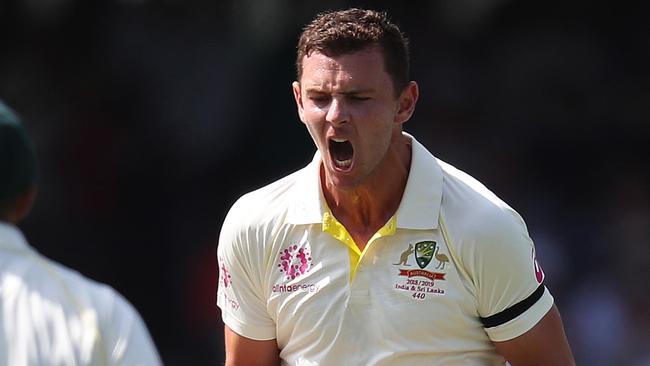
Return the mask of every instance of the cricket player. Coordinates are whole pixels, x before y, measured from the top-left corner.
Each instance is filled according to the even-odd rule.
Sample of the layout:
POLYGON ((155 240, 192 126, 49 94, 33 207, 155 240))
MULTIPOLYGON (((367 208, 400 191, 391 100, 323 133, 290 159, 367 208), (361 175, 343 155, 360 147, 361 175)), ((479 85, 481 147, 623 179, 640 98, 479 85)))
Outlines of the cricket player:
POLYGON ((410 81, 407 42, 401 31, 384 14, 371 10, 352 9, 322 13, 304 28, 298 44, 297 78, 292 87, 299 116, 318 149, 307 167, 240 198, 230 210, 223 225, 218 245, 219 283, 217 300, 225 325, 226 365, 505 365, 574 365, 573 359, 553 297, 544 283, 544 274, 536 258, 535 247, 519 214, 472 177, 435 157, 402 127, 414 113, 419 94, 418 83, 410 81))
POLYGON ((160 358, 142 319, 130 303, 109 286, 89 280, 78 273, 46 258, 32 248, 16 225, 28 214, 36 196, 36 184, 37 168, 34 147, 16 114, 0 101, 0 365, 22 366, 39 365, 161 365, 160 358))

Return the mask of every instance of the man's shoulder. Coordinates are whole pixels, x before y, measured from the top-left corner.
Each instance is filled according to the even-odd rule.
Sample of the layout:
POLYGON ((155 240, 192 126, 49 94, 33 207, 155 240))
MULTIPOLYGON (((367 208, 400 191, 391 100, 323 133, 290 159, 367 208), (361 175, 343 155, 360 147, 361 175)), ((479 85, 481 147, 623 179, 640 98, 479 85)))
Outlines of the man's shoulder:
POLYGON ((73 269, 33 251, 27 255, 15 259, 14 268, 21 267, 23 284, 30 292, 37 292, 48 295, 51 299, 57 299, 62 303, 68 303, 72 302, 84 305, 102 304, 107 305, 119 295, 111 286, 94 280, 73 269))
MULTIPOLYGON (((3 335, 13 337, 21 337, 27 334, 38 334, 36 344, 70 344, 69 351, 74 353, 71 358, 81 354, 93 355, 94 363, 106 363, 103 352, 97 353, 95 349, 116 349, 120 345, 128 347, 111 355, 121 360, 146 360, 145 364, 160 364, 157 354, 138 312, 129 301, 109 285, 93 280, 66 266, 43 256, 30 248, 14 253, 0 260, 0 287, 3 291, 0 300, 0 305, 10 312, 5 314, 4 321, 13 323, 12 330, 3 335), (101 333, 101 337, 96 339, 103 344, 98 348, 93 343, 79 342, 85 339, 93 339, 101 333), (51 326, 55 332, 41 332, 51 326)), ((44 357, 50 357, 46 346, 36 348, 44 350, 44 357)))
POLYGON ((305 167, 259 188, 244 194, 235 201, 228 213, 226 220, 235 221, 241 224, 247 223, 252 224, 266 221, 283 217, 287 212, 290 206, 301 194, 301 192, 304 188, 307 167, 305 167))
POLYGON ((41 254, 29 244, 18 228, 7 225, 0 225, 0 280, 4 293, 3 300, 19 298, 24 295, 32 299, 42 299, 53 304, 58 304, 75 312, 74 307, 104 308, 109 309, 116 301, 121 301, 121 295, 110 286, 91 279, 83 275, 79 272, 41 254))
MULTIPOLYGON (((496 259, 508 261, 512 258, 522 258, 530 255, 533 246, 525 222, 517 212, 476 179, 446 163, 439 162, 443 170, 444 184, 441 211, 441 216, 444 223, 443 229, 465 266, 473 276, 480 276, 483 261, 489 262, 486 258, 496 259)), ((506 266, 511 264, 502 264, 506 266)))
POLYGON ((37 309, 45 307, 54 307, 67 319, 73 319, 91 314, 99 323, 101 327, 110 326, 111 320, 118 316, 133 317, 136 312, 132 305, 118 292, 108 285, 94 280, 67 266, 48 258, 30 248, 29 250, 19 254, 13 253, 6 261, 2 261, 4 265, 0 275, 1 286, 5 289, 2 302, 21 301, 29 301, 32 306, 28 309, 37 309))
POLYGON ((467 173, 441 160, 437 159, 443 173, 443 186, 442 209, 445 214, 445 218, 450 221, 462 222, 462 226, 466 229, 475 229, 478 233, 493 230, 500 230, 513 224, 518 225, 523 223, 517 212, 482 183, 467 173))
POLYGON ((303 168, 256 190, 247 193, 242 196, 232 205, 225 218, 221 227, 219 237, 219 250, 225 253, 233 251, 245 250, 248 254, 253 250, 258 250, 271 242, 267 238, 273 238, 278 231, 285 227, 288 222, 294 207, 300 206, 296 204, 307 195, 302 194, 312 183, 309 178, 310 172, 303 168))
POLYGON ((302 169, 293 172, 259 188, 255 189, 244 194, 236 201, 240 205, 244 205, 261 206, 284 201, 291 196, 292 191, 300 180, 304 172, 302 169))

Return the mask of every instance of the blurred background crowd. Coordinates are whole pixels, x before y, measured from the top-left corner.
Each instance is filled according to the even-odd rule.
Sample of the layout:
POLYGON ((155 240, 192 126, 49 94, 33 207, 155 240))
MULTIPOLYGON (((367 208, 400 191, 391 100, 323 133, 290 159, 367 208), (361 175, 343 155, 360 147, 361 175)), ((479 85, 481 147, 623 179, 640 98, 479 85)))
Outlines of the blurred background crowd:
POLYGON ((215 364, 223 360, 222 324, 215 303, 216 276, 215 249, 220 225, 230 205, 245 192, 264 185, 308 163, 315 148, 297 115, 289 86, 294 79, 295 46, 301 27, 319 11, 355 5, 388 11, 411 39, 412 78, 420 83, 421 96, 416 112, 405 128, 437 156, 476 177, 519 212, 526 221, 560 310, 579 365, 650 365, 650 176, 648 147, 650 143, 650 2, 598 2, 483 0, 394 1, 186 0, 1 0, 0 5, 0 97, 20 114, 37 145, 41 166, 40 196, 32 215, 21 225, 30 243, 42 253, 118 289, 137 307, 147 324, 166 365, 215 364))

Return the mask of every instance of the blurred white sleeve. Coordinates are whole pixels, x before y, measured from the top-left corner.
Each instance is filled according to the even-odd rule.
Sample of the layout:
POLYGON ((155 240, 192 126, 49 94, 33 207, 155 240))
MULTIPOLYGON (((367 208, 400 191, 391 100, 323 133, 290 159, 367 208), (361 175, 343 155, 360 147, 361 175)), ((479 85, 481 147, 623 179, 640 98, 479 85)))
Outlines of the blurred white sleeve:
POLYGON ((104 303, 106 313, 101 315, 103 323, 100 327, 100 341, 105 352, 106 364, 111 365, 161 365, 162 363, 151 337, 141 317, 132 305, 118 293, 111 289, 104 303))

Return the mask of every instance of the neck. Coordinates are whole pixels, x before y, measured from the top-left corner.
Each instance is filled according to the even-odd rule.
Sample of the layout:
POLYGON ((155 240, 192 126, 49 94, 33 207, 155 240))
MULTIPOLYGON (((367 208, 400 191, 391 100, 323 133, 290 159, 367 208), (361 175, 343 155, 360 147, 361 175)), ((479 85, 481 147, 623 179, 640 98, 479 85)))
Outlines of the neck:
POLYGON ((6 224, 9 225, 16 225, 18 221, 15 216, 9 212, 1 212, 0 210, 0 223, 6 224))
MULTIPOLYGON (((342 190, 330 184, 325 183, 323 191, 326 200, 334 216, 344 225, 359 247, 362 249, 370 238, 394 215, 398 208, 407 182, 411 159, 411 139, 401 135, 390 147, 385 159, 363 183, 351 190, 342 190)), ((326 182, 324 174, 321 169, 321 181, 326 182)))

